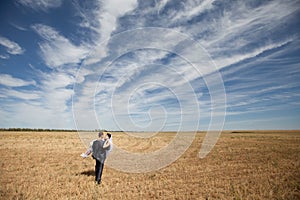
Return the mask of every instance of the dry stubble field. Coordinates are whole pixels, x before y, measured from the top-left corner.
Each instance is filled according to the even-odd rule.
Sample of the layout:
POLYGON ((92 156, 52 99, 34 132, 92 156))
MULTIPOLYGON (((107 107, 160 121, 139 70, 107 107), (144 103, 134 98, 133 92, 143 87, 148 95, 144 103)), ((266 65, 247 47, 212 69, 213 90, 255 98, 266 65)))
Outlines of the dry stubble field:
MULTIPOLYGON (((0 199, 296 199, 300 199, 300 131, 257 131, 255 132, 223 132, 217 144, 210 154, 202 160, 197 157, 205 133, 198 133, 192 145, 177 161, 159 171, 140 174, 133 174, 121 172, 108 167, 104 168, 102 185, 98 186, 94 184, 94 162, 91 158, 83 159, 79 156, 85 149, 76 132, 0 132, 0 153, 1 159, 0 164, 1 168, 0 181, 0 199)), ((113 133, 115 144, 128 150, 145 152, 152 151, 165 145, 175 136, 171 133, 161 133, 150 139, 134 139, 122 133, 113 133), (129 139, 134 141, 129 146, 125 145, 129 139)))

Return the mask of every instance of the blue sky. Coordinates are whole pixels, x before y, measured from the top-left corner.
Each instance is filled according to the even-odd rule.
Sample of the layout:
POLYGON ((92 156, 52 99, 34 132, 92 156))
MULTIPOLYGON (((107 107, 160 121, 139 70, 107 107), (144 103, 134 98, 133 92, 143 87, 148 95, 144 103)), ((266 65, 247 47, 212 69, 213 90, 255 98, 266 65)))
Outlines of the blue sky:
POLYGON ((224 1, 204 0, 200 1, 142 0, 73 1, 69 0, 5 0, 0 2, 0 105, 0 128, 19 127, 62 129, 93 129, 157 131, 164 130, 255 129, 300 129, 300 42, 299 38, 300 26, 300 0, 270 1, 247 0, 243 1, 224 1))

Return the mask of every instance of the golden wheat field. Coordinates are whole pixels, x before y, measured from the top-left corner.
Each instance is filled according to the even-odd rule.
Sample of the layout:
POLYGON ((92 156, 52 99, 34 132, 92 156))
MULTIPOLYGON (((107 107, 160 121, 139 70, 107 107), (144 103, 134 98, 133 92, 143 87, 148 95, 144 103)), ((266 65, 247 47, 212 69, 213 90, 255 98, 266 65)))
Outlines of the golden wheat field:
MULTIPOLYGON (((90 158, 82 159, 79 155, 86 150, 77 133, 73 132, 6 132, 2 131, 0 135, 0 164, 1 168, 0 181, 0 199, 131 199, 273 199, 300 199, 300 131, 271 131, 223 132, 216 145, 209 155, 202 159, 197 158, 205 133, 197 133, 196 137, 189 149, 176 161, 161 170, 147 173, 125 173, 105 166, 103 173, 101 185, 95 185, 94 180, 94 160, 90 158)), ((123 133, 113 133, 115 145, 134 151, 152 151, 171 140, 174 134, 170 133, 160 133, 150 139, 133 138, 123 133), (134 141, 126 145, 129 139, 134 141)))

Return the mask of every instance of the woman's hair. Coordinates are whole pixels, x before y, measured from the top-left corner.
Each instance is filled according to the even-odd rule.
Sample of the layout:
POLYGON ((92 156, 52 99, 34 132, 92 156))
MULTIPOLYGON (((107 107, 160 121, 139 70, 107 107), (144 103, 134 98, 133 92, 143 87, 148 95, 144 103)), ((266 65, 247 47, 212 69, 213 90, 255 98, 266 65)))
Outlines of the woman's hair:
POLYGON ((111 137, 111 133, 107 133, 107 135, 110 139, 111 137))

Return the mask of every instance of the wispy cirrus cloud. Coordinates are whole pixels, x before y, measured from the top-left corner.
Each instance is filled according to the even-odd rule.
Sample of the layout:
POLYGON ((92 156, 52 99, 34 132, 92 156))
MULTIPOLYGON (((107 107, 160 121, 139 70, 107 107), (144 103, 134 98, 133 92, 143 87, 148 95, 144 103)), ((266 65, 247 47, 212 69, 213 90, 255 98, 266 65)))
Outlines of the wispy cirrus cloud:
POLYGON ((38 74, 39 80, 39 84, 35 84, 35 81, 29 82, 23 81, 19 79, 8 77, 6 83, 7 88, 0 88, 0 93, 1 101, 5 107, 2 111, 0 118, 3 123, 5 122, 5 127, 29 127, 60 128, 74 128, 74 126, 72 118, 71 105, 70 101, 73 93, 72 84, 73 86, 73 75, 63 71, 56 70, 50 73, 40 72, 38 74), (19 87, 21 86, 34 86, 31 89, 19 87), (12 80, 12 83, 8 82, 12 80))
POLYGON ((19 87, 31 85, 35 85, 37 83, 34 80, 28 81, 18 78, 16 78, 8 74, 0 74, 0 85, 2 85, 10 87, 19 87))
POLYGON ((39 11, 39 10, 46 11, 49 9, 54 8, 61 6, 62 2, 62 0, 37 0, 39 1, 33 0, 17 0, 18 3, 24 6, 31 8, 31 9, 39 11))
POLYGON ((183 9, 176 13, 176 14, 172 20, 175 21, 179 21, 183 20, 187 21, 193 19, 194 17, 199 15, 207 10, 211 9, 213 6, 213 4, 214 0, 205 0, 201 1, 191 1, 183 2, 182 1, 183 9))
MULTIPOLYGON (((100 122, 103 128, 114 129, 122 128, 133 129, 137 126, 143 130, 160 128, 163 124, 169 130, 173 130, 182 125, 187 130, 198 122, 199 108, 203 127, 207 127, 211 116, 212 104, 208 84, 212 84, 213 93, 221 94, 221 88, 216 88, 212 82, 208 83, 206 79, 212 80, 214 74, 220 73, 223 79, 227 97, 228 117, 240 117, 237 121, 249 115, 277 110, 291 109, 292 106, 298 106, 299 76, 299 58, 293 53, 298 51, 297 42, 299 35, 296 27, 299 10, 297 1, 231 1, 233 2, 208 0, 179 2, 165 0, 152 2, 131 0, 125 1, 88 1, 72 1, 72 5, 77 9, 75 21, 79 31, 86 33, 84 38, 74 43, 76 32, 70 37, 65 29, 53 25, 35 24, 30 27, 40 36, 39 52, 44 62, 52 71, 37 73, 38 84, 22 83, 38 90, 32 97, 19 87, 17 80, 10 81, 4 77, 2 85, 13 89, 2 90, 1 95, 10 94, 11 98, 20 99, 24 95, 25 102, 14 102, 8 110, 16 112, 18 116, 25 116, 22 112, 31 110, 42 114, 44 119, 38 119, 38 114, 30 114, 25 124, 30 125, 35 120, 47 127, 49 122, 63 127, 63 120, 72 119, 72 95, 76 94, 73 98, 73 106, 77 108, 79 128, 93 129, 99 127, 100 122), (197 45, 201 46, 214 61, 216 66, 208 62, 200 62, 192 66, 190 61, 195 61, 199 58, 206 58, 195 49, 197 45), (135 35, 128 32, 133 29, 145 30, 135 35), (148 27, 157 27, 156 31, 149 31, 148 27), (181 34, 191 39, 188 43, 186 38, 179 36, 181 34), (130 33, 117 37, 124 31, 130 33), (73 81, 78 83, 73 90, 73 81), (163 27, 171 31, 162 31, 163 27), (142 48, 129 49, 133 46, 142 48), (77 75, 76 70, 81 66, 77 75)), ((63 5, 62 1, 43 1, 39 3, 28 0, 24 0, 21 4, 36 10, 49 11, 53 8, 63 5)), ((72 121, 65 122, 72 128, 72 121)), ((12 54, 1 55, 3 59, 12 54)), ((221 111, 213 114, 222 116, 221 111)), ((213 100, 219 101, 222 97, 213 100)))
POLYGON ((67 112, 70 112, 71 107, 70 106, 69 102, 71 99, 73 92, 74 75, 68 73, 61 70, 62 71, 55 71, 51 73, 42 73, 41 76, 42 81, 41 82, 40 88, 43 92, 43 96, 44 106, 55 113, 56 112, 60 114, 67 112))
POLYGON ((0 55, 0 58, 3 59, 7 59, 11 56, 7 55, 0 55))
POLYGON ((8 89, 2 89, 1 87, 0 92, 0 96, 5 99, 6 98, 16 98, 20 100, 32 100, 39 99, 41 97, 40 94, 33 91, 24 90, 8 89))
MULTIPOLYGON (((127 0, 123 1, 113 0, 102 0, 98 2, 98 6, 94 12, 95 18, 91 19, 97 21, 97 23, 88 23, 91 29, 96 31, 96 35, 94 43, 97 45, 93 48, 94 52, 90 56, 87 62, 91 63, 95 63, 99 61, 108 55, 109 48, 107 46, 112 33, 115 31, 118 25, 118 18, 119 18, 135 8, 137 5, 137 0, 127 0)), ((85 16, 85 14, 82 15, 85 16)))
POLYGON ((11 23, 12 26, 21 31, 27 31, 28 29, 19 25, 15 24, 16 23, 11 23))
POLYGON ((0 36, 0 45, 4 46, 6 49, 8 54, 15 55, 19 55, 24 53, 25 49, 22 48, 19 44, 15 42, 10 40, 7 38, 0 36))
POLYGON ((74 45, 70 40, 63 36, 57 31, 53 28, 49 26, 41 24, 36 24, 31 27, 45 40, 39 43, 42 56, 47 66, 54 68, 67 64, 74 64, 79 63, 81 59, 83 59, 87 55, 89 51, 88 46, 83 45, 79 46, 74 45))
POLYGON ((218 69, 225 67, 258 55, 268 50, 279 47, 289 42, 294 41, 297 37, 297 32, 291 33, 287 35, 281 33, 281 27, 285 25, 287 20, 296 20, 290 17, 295 13, 299 11, 297 2, 293 1, 287 1, 261 2, 258 6, 245 2, 228 3, 224 2, 220 4, 212 1, 207 1, 203 2, 206 6, 195 6, 192 1, 188 1, 182 10, 189 9, 187 16, 179 13, 172 20, 171 26, 174 26, 184 33, 188 33, 195 37, 211 55, 215 61, 218 69), (189 23, 190 20, 194 20, 196 23, 189 23), (222 10, 219 12, 213 13, 217 10, 222 10))
POLYGON ((221 69, 228 66, 244 61, 248 59, 253 58, 262 54, 268 51, 274 50, 288 44, 293 41, 294 41, 294 38, 290 38, 283 41, 270 43, 271 44, 265 44, 264 46, 260 46, 256 48, 250 50, 250 48, 247 52, 241 53, 243 52, 238 52, 229 56, 223 55, 217 56, 215 59, 214 57, 214 61, 218 69, 221 69))

